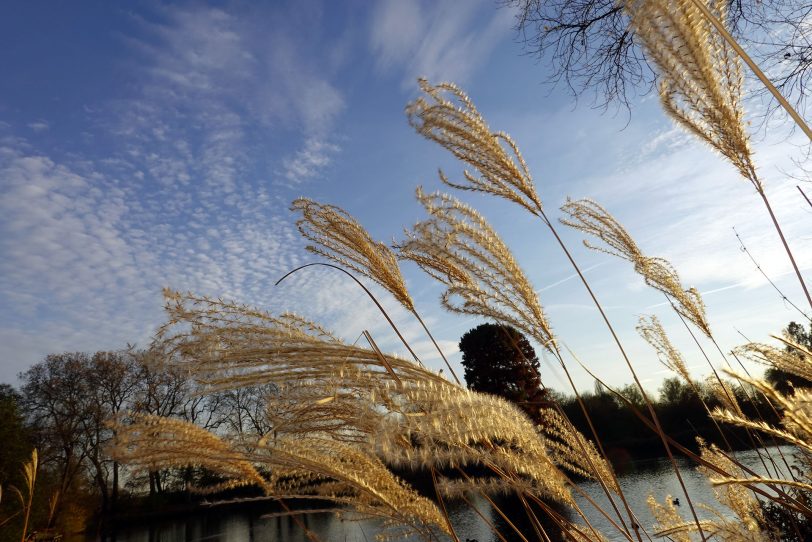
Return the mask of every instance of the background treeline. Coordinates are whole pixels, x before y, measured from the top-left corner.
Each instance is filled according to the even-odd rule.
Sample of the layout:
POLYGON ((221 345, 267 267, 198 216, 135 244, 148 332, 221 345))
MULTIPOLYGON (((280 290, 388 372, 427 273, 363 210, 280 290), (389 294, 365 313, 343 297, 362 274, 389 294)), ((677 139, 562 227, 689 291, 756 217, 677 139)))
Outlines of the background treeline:
POLYGON ((20 375, 21 386, 18 390, 6 384, 0 385, 0 486, 3 492, 0 508, 0 541, 9 533, 20 533, 20 502, 14 497, 12 487, 25 488, 21 467, 29 459, 33 448, 38 449, 39 467, 30 524, 35 530, 51 527, 66 533, 82 531, 95 520, 136 509, 165 509, 167 503, 185 503, 193 497, 188 489, 218 481, 208 471, 194 468, 165 469, 139 473, 126 469, 111 458, 110 450, 116 435, 109 421, 117 417, 127 417, 134 413, 176 417, 210 429, 236 434, 266 434, 270 429, 265 407, 267 395, 275 388, 247 388, 215 394, 203 394, 181 369, 158 364, 156 355, 149 352, 126 351, 122 352, 68 353, 51 355, 20 375), (55 502, 53 520, 49 524, 50 500, 55 502))
MULTIPOLYGON (((726 426, 721 431, 709 416, 706 408, 725 407, 730 404, 721 394, 729 393, 748 417, 774 423, 779 421, 775 411, 762 395, 731 384, 724 391, 718 386, 696 381, 692 386, 676 377, 665 379, 659 390, 659 397, 653 404, 665 433, 681 444, 692 450, 698 450, 696 438, 700 437, 725 449, 743 449, 758 446, 776 444, 771 440, 762 443, 754 440, 743 430, 726 426)), ((661 439, 642 422, 634 410, 648 414, 645 402, 637 387, 631 384, 615 391, 623 395, 622 399, 596 382, 594 392, 581 393, 581 398, 587 410, 605 451, 618 471, 622 473, 632 460, 658 457, 664 454, 661 439)), ((592 438, 592 432, 581 407, 575 397, 553 393, 555 399, 578 430, 592 438)))

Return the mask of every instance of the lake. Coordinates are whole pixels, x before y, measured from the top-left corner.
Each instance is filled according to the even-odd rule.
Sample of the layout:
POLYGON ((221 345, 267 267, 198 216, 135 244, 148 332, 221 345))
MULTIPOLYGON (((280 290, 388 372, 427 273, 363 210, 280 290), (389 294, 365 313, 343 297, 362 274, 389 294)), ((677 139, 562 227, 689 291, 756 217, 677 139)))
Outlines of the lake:
MULTIPOLYGON (((199 541, 222 542, 311 542, 298 522, 290 517, 267 517, 267 512, 275 506, 269 503, 267 509, 253 504, 248 510, 219 510, 215 508, 181 518, 148 522, 122 528, 105 539, 117 542, 192 542, 199 541)), ((638 519, 638 524, 648 529, 656 522, 646 506, 646 498, 652 494, 660 503, 668 495, 681 498, 681 513, 686 519, 690 519, 690 512, 674 472, 667 459, 635 462, 631 469, 620 477, 624 492, 638 519)), ((464 503, 449 503, 449 515, 462 542, 468 539, 480 542, 498 541, 487 522, 498 524, 504 534, 504 523, 483 498, 474 496, 471 501, 480 514, 464 503)), ((380 524, 373 521, 358 522, 342 521, 329 513, 300 515, 298 520, 324 542, 372 542, 380 529, 380 524)), ((706 479, 685 459, 677 458, 681 474, 694 503, 704 503, 720 508, 706 479)), ((624 540, 611 526, 608 520, 596 512, 585 496, 575 495, 593 526, 610 540, 624 540)), ((596 483, 584 482, 577 487, 607 510, 611 510, 604 494, 596 483)), ((759 474, 765 474, 765 469, 755 450, 736 453, 738 460, 759 474)), ((779 449, 789 460, 794 450, 791 446, 767 449, 780 462, 779 449)), ((701 517, 711 517, 711 512, 699 509, 697 513, 701 517)), ((775 474, 768 462, 771 477, 775 474)))

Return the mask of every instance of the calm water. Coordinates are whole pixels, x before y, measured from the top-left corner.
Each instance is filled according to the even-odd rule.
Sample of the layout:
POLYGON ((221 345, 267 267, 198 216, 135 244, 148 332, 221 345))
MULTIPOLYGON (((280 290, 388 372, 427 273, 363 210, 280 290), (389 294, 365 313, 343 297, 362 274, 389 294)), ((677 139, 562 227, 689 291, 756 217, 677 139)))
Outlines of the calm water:
MULTIPOLYGON (((157 521, 121 529, 109 540, 117 542, 191 542, 200 541, 223 542, 309 542, 300 524, 290 517, 264 517, 268 513, 258 508, 251 511, 235 511, 219 512, 215 509, 204 513, 177 519, 157 521)), ((636 463, 633 471, 625 474, 620 478, 626 496, 638 518, 638 524, 648 529, 655 522, 646 505, 647 496, 652 495, 661 503, 667 494, 680 498, 682 505, 680 509, 684 517, 690 518, 690 513, 675 474, 668 461, 663 459, 636 463)), ((323 542, 372 542, 380 531, 380 524, 372 521, 358 522, 341 521, 332 514, 301 515, 299 520, 323 542)), ((461 540, 471 539, 480 542, 497 541, 485 520, 465 503, 449 505, 449 515, 461 540)), ((705 478, 684 460, 678 459, 682 476, 694 503, 704 503, 719 507, 705 478)), ((594 527, 612 540, 624 540, 615 533, 608 520, 597 513, 584 496, 575 496, 594 527)), ((594 483, 584 483, 579 485, 583 492, 607 510, 611 509, 600 487, 594 483)), ((764 474, 765 470, 755 451, 737 453, 738 460, 759 474, 764 474)), ((502 526, 501 520, 482 498, 471 500, 486 521, 502 526)), ((792 447, 769 448, 776 462, 780 462, 779 449, 791 460, 792 447)), ((710 512, 697 510, 699 517, 710 517, 710 512)), ((771 476, 775 474, 768 462, 771 476)))

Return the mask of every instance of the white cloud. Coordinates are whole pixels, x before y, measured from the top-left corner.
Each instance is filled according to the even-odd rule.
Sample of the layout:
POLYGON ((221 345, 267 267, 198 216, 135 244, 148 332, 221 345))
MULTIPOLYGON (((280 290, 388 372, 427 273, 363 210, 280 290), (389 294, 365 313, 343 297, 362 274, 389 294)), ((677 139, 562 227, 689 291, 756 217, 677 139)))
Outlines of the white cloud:
POLYGON ((494 10, 491 2, 470 2, 462 3, 449 1, 423 2, 416 0, 388 0, 378 3, 370 23, 370 48, 377 57, 378 68, 384 71, 400 70, 404 76, 404 87, 413 88, 415 77, 424 76, 433 81, 449 80, 462 84, 488 56, 500 40, 510 32, 514 15, 509 10, 494 10))
POLYGON ((283 161, 284 172, 284 176, 289 182, 297 184, 301 182, 318 176, 321 171, 331 163, 331 157, 340 149, 337 145, 315 138, 308 138, 305 142, 304 147, 297 152, 293 157, 288 158, 283 161))
MULTIPOLYGON (((248 8, 227 13, 218 9, 199 6, 161 7, 162 22, 141 21, 146 37, 127 41, 140 58, 131 68, 143 79, 141 92, 117 104, 116 114, 121 120, 116 133, 128 138, 130 158, 135 167, 144 170, 166 186, 193 181, 206 185, 200 195, 219 204, 235 202, 247 170, 262 156, 264 161, 278 164, 287 180, 317 177, 339 147, 327 142, 332 138, 336 121, 345 108, 344 99, 316 58, 305 58, 303 50, 307 38, 290 25, 291 19, 282 7, 258 14, 248 8), (302 141, 300 148, 292 151, 288 142, 302 141), (287 134, 285 139, 276 137, 271 144, 270 134, 287 134)), ((332 61, 324 60, 333 70, 332 61)))
POLYGON ((27 125, 29 129, 35 132, 40 132, 47 131, 50 129, 50 125, 47 121, 41 120, 37 120, 39 121, 32 122, 27 125))

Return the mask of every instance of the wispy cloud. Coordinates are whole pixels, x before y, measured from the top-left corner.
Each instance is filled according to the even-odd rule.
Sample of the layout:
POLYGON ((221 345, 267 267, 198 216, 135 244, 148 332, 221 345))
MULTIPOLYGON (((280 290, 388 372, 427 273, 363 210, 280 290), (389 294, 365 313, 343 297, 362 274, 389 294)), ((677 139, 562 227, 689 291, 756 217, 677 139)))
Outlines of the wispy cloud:
POLYGON ((47 121, 41 120, 37 120, 39 121, 32 122, 28 124, 28 128, 35 132, 42 132, 50 130, 50 125, 47 121))
MULTIPOLYGON (((14 341, 1 341, 0 356, 13 361, 3 366, 0 380, 12 380, 16 372, 50 352, 120 347, 129 342, 144 345, 162 317, 160 291, 164 285, 281 310, 297 306, 292 297, 310 300, 298 306, 320 310, 314 303, 341 304, 350 292, 327 281, 302 283, 294 292, 281 292, 272 286, 275 279, 303 262, 301 243, 287 211, 289 196, 286 187, 272 182, 273 171, 289 183, 318 177, 340 148, 333 141, 337 119, 344 109, 344 99, 317 62, 305 61, 299 49, 304 37, 281 12, 255 18, 251 13, 196 6, 161 6, 153 19, 136 17, 139 35, 121 38, 132 56, 118 61, 139 85, 86 111, 93 120, 90 141, 103 143, 104 154, 92 147, 60 159, 17 136, 3 138, 0 155, 0 305, 9 308, 0 313, 0 335, 19 337, 14 341)), ((45 130, 47 122, 29 124, 30 130, 45 130)), ((378 329, 374 318, 367 327, 378 329)))
POLYGON ((377 59, 378 68, 385 72, 396 70, 404 75, 403 87, 412 88, 416 77, 425 76, 432 80, 451 80, 460 84, 464 83, 481 63, 485 61, 500 40, 510 33, 514 15, 507 10, 494 10, 491 2, 454 2, 450 1, 424 2, 417 0, 388 0, 378 3, 370 22, 370 46, 377 59))
POLYGON ((283 161, 284 173, 284 177, 293 184, 298 184, 305 180, 311 179, 318 176, 321 171, 330 164, 332 157, 340 149, 337 145, 312 137, 306 140, 303 148, 298 151, 294 156, 287 158, 283 161))

